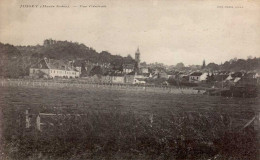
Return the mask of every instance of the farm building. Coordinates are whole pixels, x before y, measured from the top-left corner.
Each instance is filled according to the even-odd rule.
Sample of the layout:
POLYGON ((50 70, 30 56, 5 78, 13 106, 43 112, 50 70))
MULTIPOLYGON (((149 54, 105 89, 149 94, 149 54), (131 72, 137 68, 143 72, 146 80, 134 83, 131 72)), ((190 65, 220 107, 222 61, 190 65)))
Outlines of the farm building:
POLYGON ((124 84, 122 83, 127 84, 137 84, 141 83, 144 84, 145 82, 144 80, 149 77, 146 77, 142 74, 137 74, 136 72, 132 72, 128 74, 116 73, 112 73, 108 75, 104 76, 102 76, 102 82, 107 83, 124 84))
POLYGON ((135 68, 135 65, 133 64, 124 64, 123 67, 123 72, 127 74, 133 72, 135 68))
POLYGON ((230 77, 233 78, 229 75, 221 74, 223 75, 215 75, 214 78, 215 81, 220 82, 230 80, 230 77))
POLYGON ((244 75, 245 78, 250 78, 257 79, 259 76, 259 74, 254 72, 249 72, 245 74, 244 75))
POLYGON ((145 84, 146 83, 144 78, 134 78, 134 80, 133 84, 145 84))
POLYGON ((126 75, 125 76, 125 83, 130 84, 137 84, 141 83, 144 84, 145 82, 144 80, 147 78, 151 77, 151 74, 147 73, 141 74, 139 72, 139 74, 136 72, 132 72, 126 75))
POLYGON ((186 75, 182 72, 176 71, 169 71, 171 72, 167 72, 168 78, 173 78, 173 79, 177 78, 181 78, 186 75))
POLYGON ((198 72, 192 72, 194 73, 190 74, 189 78, 189 82, 196 83, 203 81, 205 81, 207 77, 208 73, 204 72, 206 73, 198 72))
POLYGON ((43 78, 53 78, 57 77, 72 78, 76 78, 80 76, 80 72, 75 69, 77 68, 74 68, 71 62, 66 62, 62 60, 57 60, 45 58, 43 59, 37 63, 35 65, 31 66, 29 75, 30 77, 43 78))
POLYGON ((125 83, 128 84, 133 84, 134 83, 135 75, 128 74, 126 75, 125 76, 125 83))
POLYGON ((140 70, 141 73, 146 74, 144 73, 149 73, 149 69, 146 67, 141 67, 140 70))
POLYGON ((124 83, 125 81, 125 80, 124 76, 117 75, 119 76, 113 76, 111 77, 112 83, 124 83))
POLYGON ((125 83, 125 76, 123 74, 117 73, 111 73, 111 74, 104 76, 101 77, 101 81, 105 83, 115 83, 117 84, 121 83, 119 84, 125 83))
POLYGON ((152 78, 152 74, 150 73, 143 73, 142 76, 143 74, 144 78, 152 78))
POLYGON ((159 78, 163 78, 168 79, 168 75, 165 71, 156 69, 153 74, 152 77, 155 79, 159 78))

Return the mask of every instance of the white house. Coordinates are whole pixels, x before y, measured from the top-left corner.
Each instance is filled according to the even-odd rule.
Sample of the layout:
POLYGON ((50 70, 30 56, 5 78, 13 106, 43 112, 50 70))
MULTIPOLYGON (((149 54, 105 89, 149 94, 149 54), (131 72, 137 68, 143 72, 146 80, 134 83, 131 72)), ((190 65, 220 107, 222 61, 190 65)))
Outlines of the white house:
POLYGON ((144 84, 147 83, 143 80, 145 79, 139 78, 134 78, 134 80, 133 84, 144 84))
POLYGON ((123 67, 123 72, 127 74, 133 72, 135 67, 134 64, 124 64, 123 67))
POLYGON ((112 79, 112 83, 124 83, 125 81, 125 80, 124 76, 113 76, 111 77, 112 79))
POLYGON ((140 70, 140 72, 144 74, 149 73, 149 69, 146 67, 141 67, 140 70))
POLYGON ((31 77, 44 78, 42 77, 51 78, 58 77, 71 78, 75 78, 79 77, 80 73, 73 67, 71 63, 63 61, 64 60, 57 60, 44 58, 44 59, 35 64, 36 65, 31 66, 29 76, 31 77))
POLYGON ((192 72, 194 73, 190 74, 189 78, 189 82, 196 83, 203 81, 205 81, 207 77, 208 73, 204 72, 206 73, 198 72, 192 72))

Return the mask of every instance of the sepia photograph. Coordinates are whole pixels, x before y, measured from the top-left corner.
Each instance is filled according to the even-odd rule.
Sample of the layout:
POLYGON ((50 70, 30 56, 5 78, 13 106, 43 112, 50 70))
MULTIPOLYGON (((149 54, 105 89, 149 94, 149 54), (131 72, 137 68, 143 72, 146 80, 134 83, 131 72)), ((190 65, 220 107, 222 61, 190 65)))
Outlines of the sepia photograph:
POLYGON ((256 160, 260 159, 260 1, 256 0, 0 0, 0 160, 256 160))

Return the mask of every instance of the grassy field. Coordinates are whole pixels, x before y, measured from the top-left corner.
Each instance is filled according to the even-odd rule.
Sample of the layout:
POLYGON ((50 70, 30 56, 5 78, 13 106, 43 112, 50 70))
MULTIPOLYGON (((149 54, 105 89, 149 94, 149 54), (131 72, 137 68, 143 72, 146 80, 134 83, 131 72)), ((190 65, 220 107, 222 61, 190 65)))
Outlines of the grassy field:
POLYGON ((82 89, 64 88, 37 88, 8 86, 10 87, 0 87, 0 104, 2 112, 2 148, 4 148, 4 158, 9 159, 235 159, 257 159, 258 151, 258 145, 257 132, 252 126, 242 129, 247 122, 259 112, 259 98, 249 99, 217 97, 204 95, 188 94, 171 94, 156 92, 147 92, 131 90, 113 90, 109 88, 86 88, 82 89), (25 120, 25 110, 30 108, 32 113, 37 113, 41 112, 50 113, 61 113, 68 116, 64 116, 55 118, 55 126, 46 128, 41 132, 36 131, 33 126, 27 131, 24 126, 25 120), (83 116, 77 117, 70 116, 67 114, 84 114, 83 116))

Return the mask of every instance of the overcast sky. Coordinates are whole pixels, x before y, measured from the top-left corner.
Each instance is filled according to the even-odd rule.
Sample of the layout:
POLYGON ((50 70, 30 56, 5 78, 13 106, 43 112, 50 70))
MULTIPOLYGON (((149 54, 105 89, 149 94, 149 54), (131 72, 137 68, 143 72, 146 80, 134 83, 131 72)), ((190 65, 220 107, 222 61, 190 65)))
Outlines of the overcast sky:
POLYGON ((193 64, 201 64, 204 58, 208 64, 210 62, 220 63, 235 57, 240 58, 246 58, 250 55, 260 57, 260 3, 255 0, 182 0, 169 1, 143 0, 121 1, 109 0, 105 1, 101 0, 96 0, 92 1, 88 0, 0 0, 0 42, 16 45, 31 45, 42 44, 44 39, 50 38, 58 40, 65 40, 82 43, 97 50, 99 53, 103 50, 109 51, 113 54, 119 54, 125 56, 131 54, 133 57, 138 45, 141 53, 141 60, 148 62, 161 62, 170 65, 182 62, 186 65, 193 64), (20 8, 20 4, 57 5, 69 5, 71 8, 20 8), (106 5, 106 8, 80 8, 79 5, 106 5), (216 6, 239 6, 244 8, 219 8, 216 6))

